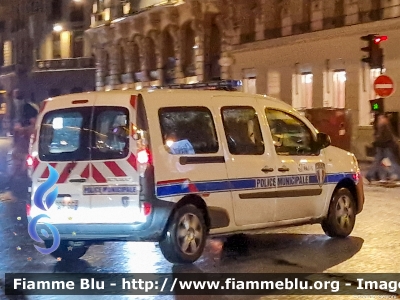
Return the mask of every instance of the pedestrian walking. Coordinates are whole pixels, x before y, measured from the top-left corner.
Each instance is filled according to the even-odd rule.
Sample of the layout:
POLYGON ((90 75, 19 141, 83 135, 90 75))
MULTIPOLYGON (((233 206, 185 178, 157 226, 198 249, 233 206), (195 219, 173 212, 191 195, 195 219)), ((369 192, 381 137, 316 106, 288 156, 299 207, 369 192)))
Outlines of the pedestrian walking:
POLYGON ((400 166, 398 162, 399 160, 395 153, 398 153, 398 146, 396 141, 395 136, 392 131, 388 118, 383 114, 379 114, 377 117, 375 133, 374 134, 374 140, 373 144, 376 150, 374 161, 366 175, 366 179, 370 182, 377 179, 380 180, 386 180, 388 176, 388 172, 382 164, 382 162, 385 158, 389 159, 391 164, 390 169, 392 177, 391 179, 400 180, 400 166))

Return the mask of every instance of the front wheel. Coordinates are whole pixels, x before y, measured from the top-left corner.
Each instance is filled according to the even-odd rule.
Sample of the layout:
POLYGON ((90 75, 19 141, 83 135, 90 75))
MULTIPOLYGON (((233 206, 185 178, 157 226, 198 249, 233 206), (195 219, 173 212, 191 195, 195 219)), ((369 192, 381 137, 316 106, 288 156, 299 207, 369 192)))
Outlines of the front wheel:
POLYGON ((193 263, 202 255, 205 245, 207 237, 207 231, 203 213, 195 206, 190 204, 182 207, 177 210, 168 224, 165 232, 159 243, 160 249, 166 259, 172 263, 193 263))
POLYGON ((354 227, 356 218, 356 210, 354 198, 351 192, 346 188, 340 188, 334 192, 330 205, 327 218, 322 221, 322 227, 324 231, 328 236, 333 237, 347 237, 352 231, 354 227))
MULTIPOLYGON (((49 254, 52 256, 56 258, 60 258, 66 260, 76 260, 80 258, 85 255, 89 247, 86 245, 81 245, 77 246, 72 242, 65 241, 61 241, 58 249, 51 253, 49 254)), ((48 247, 52 245, 47 246, 47 243, 45 243, 47 248, 48 247)))

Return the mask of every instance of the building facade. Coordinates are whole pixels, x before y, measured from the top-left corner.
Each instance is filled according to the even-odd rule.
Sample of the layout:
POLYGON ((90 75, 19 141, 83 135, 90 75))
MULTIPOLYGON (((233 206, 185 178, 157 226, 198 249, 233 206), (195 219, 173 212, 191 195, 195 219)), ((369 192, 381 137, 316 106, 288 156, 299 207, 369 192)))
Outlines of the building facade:
POLYGON ((90 44, 84 33, 90 27, 92 7, 92 0, 34 0, 30 1, 18 0, 12 1, 1 1, 0 6, 0 80, 1 88, 9 93, 16 88, 23 92, 24 96, 38 102, 48 97, 73 92, 95 90, 95 67, 90 44))
MULTIPOLYGON (((319 108, 350 109, 352 149, 359 159, 366 159, 366 146, 371 145, 373 130, 371 123, 372 117, 369 100, 377 98, 372 86, 376 77, 383 73, 391 76, 396 83, 400 78, 400 54, 395 43, 400 39, 400 0, 216 0, 156 1, 150 9, 131 11, 132 6, 146 1, 109 1, 107 6, 101 0, 94 6, 92 20, 92 27, 88 32, 95 49, 96 63, 96 90, 140 88, 175 83, 189 83, 225 79, 242 79, 244 92, 266 94, 279 98, 300 110, 319 108), (367 34, 379 34, 388 36, 388 40, 382 43, 385 56, 384 69, 371 69, 361 61, 363 53, 359 50, 367 44, 359 38, 367 34)), ((385 110, 397 113, 400 109, 400 92, 396 90, 393 95, 385 100, 385 110)))

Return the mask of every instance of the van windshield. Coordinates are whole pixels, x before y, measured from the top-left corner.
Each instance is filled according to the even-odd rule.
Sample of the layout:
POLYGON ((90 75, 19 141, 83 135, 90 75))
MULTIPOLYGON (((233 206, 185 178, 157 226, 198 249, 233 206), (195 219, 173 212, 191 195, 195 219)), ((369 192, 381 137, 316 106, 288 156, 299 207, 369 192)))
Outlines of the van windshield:
POLYGON ((89 160, 89 128, 91 117, 91 107, 82 107, 80 108, 65 109, 52 111, 44 115, 41 125, 39 143, 39 156, 42 161, 72 161, 89 160))

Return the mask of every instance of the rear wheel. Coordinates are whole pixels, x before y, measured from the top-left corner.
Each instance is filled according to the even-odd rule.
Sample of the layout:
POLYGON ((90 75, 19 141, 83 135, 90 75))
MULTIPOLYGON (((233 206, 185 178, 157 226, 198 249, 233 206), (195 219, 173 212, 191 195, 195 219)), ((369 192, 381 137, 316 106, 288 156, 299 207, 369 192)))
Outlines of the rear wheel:
POLYGON ((333 237, 347 237, 352 231, 354 227, 356 218, 356 210, 354 198, 351 192, 346 188, 340 188, 333 194, 329 209, 327 218, 323 220, 322 224, 321 224, 324 231, 328 236, 333 237))
POLYGON ((190 204, 182 207, 177 210, 167 225, 166 231, 159 243, 160 249, 166 259, 172 263, 193 263, 202 255, 205 245, 207 237, 207 230, 203 214, 196 206, 190 204))
MULTIPOLYGON (((61 241, 59 246, 57 250, 56 250, 49 255, 51 255, 56 258, 59 258, 67 260, 75 260, 80 258, 85 255, 89 247, 90 246, 75 243, 71 241, 61 241)), ((45 241, 46 247, 50 247, 52 245, 50 244, 48 245, 45 241)))

